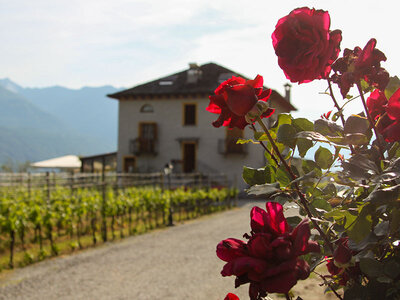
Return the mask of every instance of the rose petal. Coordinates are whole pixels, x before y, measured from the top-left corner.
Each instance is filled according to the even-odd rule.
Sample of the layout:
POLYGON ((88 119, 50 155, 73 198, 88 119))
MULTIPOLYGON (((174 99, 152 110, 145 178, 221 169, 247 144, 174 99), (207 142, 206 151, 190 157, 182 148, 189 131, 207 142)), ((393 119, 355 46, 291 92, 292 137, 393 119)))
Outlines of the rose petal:
POLYGON ((273 231, 279 235, 284 233, 288 231, 289 227, 283 213, 283 209, 282 205, 276 202, 266 202, 266 207, 268 215, 268 225, 273 231))
POLYGON ((231 238, 221 241, 217 246, 216 252, 218 257, 222 260, 227 262, 232 260, 238 257, 243 256, 246 254, 246 248, 245 250, 246 244, 242 241, 237 239, 231 238))
POLYGON ((390 119, 396 121, 400 121, 400 88, 396 90, 396 91, 390 98, 388 102, 387 109, 387 113, 390 119))

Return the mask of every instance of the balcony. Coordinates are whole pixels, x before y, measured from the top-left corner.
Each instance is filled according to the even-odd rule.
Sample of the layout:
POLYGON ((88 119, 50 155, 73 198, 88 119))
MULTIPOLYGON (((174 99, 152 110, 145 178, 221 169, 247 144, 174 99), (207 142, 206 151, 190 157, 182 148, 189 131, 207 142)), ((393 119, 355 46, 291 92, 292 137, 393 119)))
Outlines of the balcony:
POLYGON ((237 138, 233 138, 229 139, 219 139, 218 142, 218 152, 225 155, 232 154, 240 154, 244 155, 247 154, 247 144, 236 144, 237 138))
POLYGON ((148 155, 146 154, 153 155, 157 155, 158 151, 158 145, 157 140, 153 139, 136 138, 131 140, 130 139, 129 148, 129 152, 133 154, 138 156, 141 155, 148 155))

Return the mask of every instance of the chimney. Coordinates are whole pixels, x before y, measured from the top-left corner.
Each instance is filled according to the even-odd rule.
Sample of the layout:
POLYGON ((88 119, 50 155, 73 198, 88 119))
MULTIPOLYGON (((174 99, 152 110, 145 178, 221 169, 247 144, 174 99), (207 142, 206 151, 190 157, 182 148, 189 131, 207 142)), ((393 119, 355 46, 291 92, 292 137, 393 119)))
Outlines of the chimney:
POLYGON ((199 66, 195 63, 189 63, 189 68, 187 72, 187 79, 186 83, 189 84, 195 84, 200 80, 202 76, 202 72, 199 66))
POLYGON ((285 97, 284 97, 286 100, 287 101, 290 103, 291 99, 291 89, 292 85, 288 83, 286 83, 285 85, 284 83, 285 93, 285 97))

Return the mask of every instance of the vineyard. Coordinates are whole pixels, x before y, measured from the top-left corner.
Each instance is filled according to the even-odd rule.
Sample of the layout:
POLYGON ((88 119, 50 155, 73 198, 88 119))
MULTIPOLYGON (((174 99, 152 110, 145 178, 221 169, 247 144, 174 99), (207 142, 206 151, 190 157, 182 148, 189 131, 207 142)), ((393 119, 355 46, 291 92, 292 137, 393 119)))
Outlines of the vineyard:
POLYGON ((50 257, 95 245, 99 243, 145 232, 152 229, 166 226, 178 222, 228 208, 233 205, 232 199, 237 195, 236 189, 227 188, 228 184, 215 186, 218 181, 210 176, 177 176, 165 178, 162 174, 132 175, 80 175, 68 176, 52 175, 48 173, 36 177, 29 174, 11 177, 0 177, 0 269, 22 266, 50 257))

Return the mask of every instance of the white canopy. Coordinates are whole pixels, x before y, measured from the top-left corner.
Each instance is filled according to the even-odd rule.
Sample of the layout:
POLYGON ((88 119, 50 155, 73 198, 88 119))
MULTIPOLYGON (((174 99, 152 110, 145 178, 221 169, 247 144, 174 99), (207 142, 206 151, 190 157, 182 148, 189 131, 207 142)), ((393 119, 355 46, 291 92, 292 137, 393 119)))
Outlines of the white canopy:
POLYGON ((78 156, 74 155, 68 155, 60 157, 59 157, 47 160, 37 162, 30 164, 31 167, 40 168, 60 168, 69 169, 80 168, 81 166, 81 161, 78 156))

